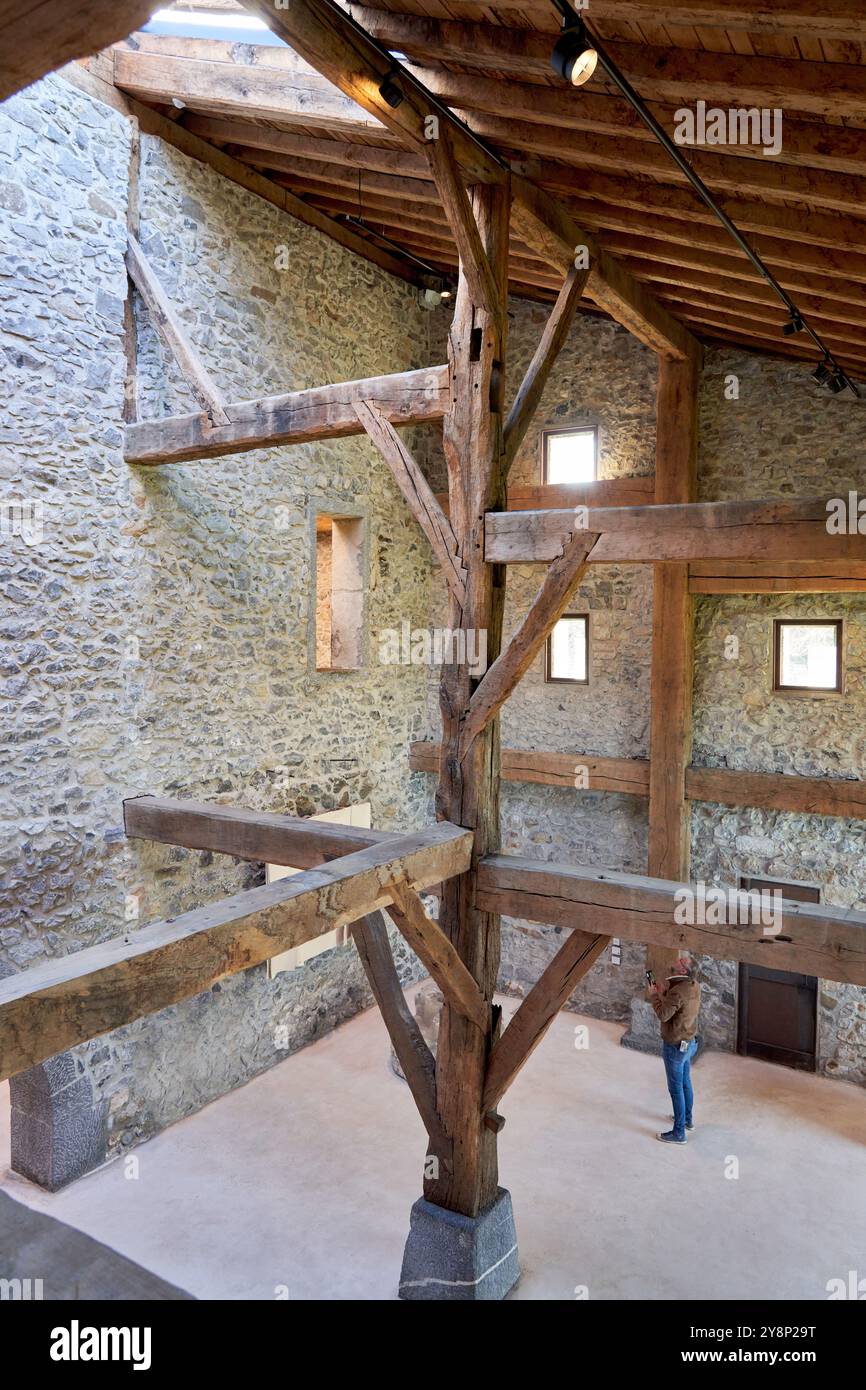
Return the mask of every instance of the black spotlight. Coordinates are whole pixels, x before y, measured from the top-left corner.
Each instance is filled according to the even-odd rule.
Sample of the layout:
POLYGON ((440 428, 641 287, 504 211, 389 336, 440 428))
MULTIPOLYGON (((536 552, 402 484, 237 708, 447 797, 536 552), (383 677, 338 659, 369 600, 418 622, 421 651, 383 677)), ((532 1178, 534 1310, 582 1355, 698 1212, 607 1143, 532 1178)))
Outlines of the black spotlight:
POLYGON ((803 319, 798 312, 792 311, 790 319, 783 327, 783 335, 790 336, 803 331, 805 327, 803 319))
POLYGON ((575 23, 570 23, 565 27, 552 52, 551 63, 554 70, 567 81, 576 86, 583 85, 593 76, 598 60, 598 56, 589 39, 583 21, 579 20, 575 23))
POLYGON ((829 389, 833 394, 837 394, 845 390, 848 384, 847 379, 843 372, 837 369, 828 382, 829 389))
POLYGON ((392 109, 396 109, 404 101, 405 96, 396 79, 398 70, 392 69, 385 76, 379 86, 379 94, 392 109))
POLYGON ((832 373, 826 362, 822 362, 816 368, 813 373, 814 380, 820 385, 824 385, 830 380, 832 373))

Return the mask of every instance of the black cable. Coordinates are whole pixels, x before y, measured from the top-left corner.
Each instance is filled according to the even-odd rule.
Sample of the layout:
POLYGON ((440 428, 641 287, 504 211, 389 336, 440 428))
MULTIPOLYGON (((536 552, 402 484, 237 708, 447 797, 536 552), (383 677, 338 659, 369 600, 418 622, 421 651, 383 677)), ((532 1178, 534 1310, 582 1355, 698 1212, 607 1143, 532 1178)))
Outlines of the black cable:
POLYGON ((724 227, 736 244, 785 305, 794 323, 800 324, 820 351, 824 362, 830 363, 854 394, 859 397, 861 392, 840 366, 836 358, 758 254, 749 244, 731 219, 718 204, 713 195, 680 150, 652 114, 641 97, 634 89, 595 37, 588 29, 582 17, 575 12, 568 0, 551 0, 567 27, 582 28, 589 43, 596 53, 601 67, 684 174, 695 191, 724 227))
POLYGON ((427 272, 441 284, 445 290, 450 290, 450 285, 447 275, 424 260, 416 256, 384 233, 371 226, 361 218, 348 213, 342 213, 337 215, 337 220, 363 232, 375 238, 399 254, 403 258, 413 262, 427 272))

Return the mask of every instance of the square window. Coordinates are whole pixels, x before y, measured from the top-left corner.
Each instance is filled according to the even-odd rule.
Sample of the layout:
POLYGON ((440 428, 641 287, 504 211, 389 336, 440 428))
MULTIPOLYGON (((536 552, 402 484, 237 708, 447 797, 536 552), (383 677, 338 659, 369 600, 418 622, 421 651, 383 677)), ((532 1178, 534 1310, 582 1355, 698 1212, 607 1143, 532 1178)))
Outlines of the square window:
POLYGON ((842 620, 776 620, 774 639, 774 688, 779 691, 826 693, 842 691, 842 620))
POLYGON ((592 427, 573 430, 544 431, 543 436, 543 483, 548 484, 581 484, 594 481, 597 475, 597 429, 592 427))
POLYGON ((588 615, 566 614, 556 623, 547 640, 545 678, 547 682, 555 682, 588 684, 588 615))

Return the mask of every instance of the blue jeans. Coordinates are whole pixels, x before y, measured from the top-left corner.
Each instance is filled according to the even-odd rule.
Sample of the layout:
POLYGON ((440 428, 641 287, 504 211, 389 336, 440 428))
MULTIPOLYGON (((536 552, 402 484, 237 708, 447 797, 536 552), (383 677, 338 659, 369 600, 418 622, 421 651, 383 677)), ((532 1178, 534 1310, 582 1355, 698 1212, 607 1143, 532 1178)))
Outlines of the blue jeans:
POLYGON ((686 1123, 692 1123, 693 1091, 691 1080, 690 1063, 697 1049, 697 1040, 693 1039, 687 1051, 682 1052, 677 1044, 663 1043, 663 1056, 669 1093, 673 1106, 673 1132, 678 1139, 684 1139, 686 1123))

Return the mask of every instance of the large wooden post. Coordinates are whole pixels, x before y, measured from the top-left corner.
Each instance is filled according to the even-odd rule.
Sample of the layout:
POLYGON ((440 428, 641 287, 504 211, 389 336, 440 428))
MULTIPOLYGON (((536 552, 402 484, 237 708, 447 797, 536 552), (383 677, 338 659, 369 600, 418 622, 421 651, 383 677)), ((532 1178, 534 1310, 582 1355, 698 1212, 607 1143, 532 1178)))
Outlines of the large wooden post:
MULTIPOLYGON (((499 964, 499 916, 475 909, 477 858, 499 848, 499 786, 500 758, 498 718, 489 723, 460 762, 460 735, 472 694, 481 679, 464 664, 443 667, 440 695, 443 730, 437 805, 438 816, 475 832, 474 860, 469 871, 443 885, 439 921, 478 984, 488 1006, 486 1026, 483 1030, 446 1002, 440 1028, 437 1059, 437 1101, 443 1125, 453 1144, 451 1169, 427 1178, 424 1195, 429 1201, 473 1218, 497 1196, 496 1128, 486 1125, 482 1105, 484 1078, 494 1030, 492 998, 499 964)), ((484 562, 484 513, 506 507, 503 449, 504 365, 506 326, 508 232, 510 195, 506 184, 477 186, 472 192, 473 211, 497 293, 491 310, 475 300, 462 265, 448 350, 453 379, 451 405, 444 423, 443 440, 448 470, 450 519, 459 545, 466 576, 464 605, 452 595, 449 620, 452 629, 486 634, 488 664, 494 660, 500 649, 504 602, 504 569, 484 562)))
MULTIPOLYGON (((687 563, 666 563, 654 565, 648 866, 650 876, 688 882, 690 865, 690 815, 685 793, 685 772, 690 760, 692 732, 693 616, 687 563)), ((679 359, 659 357, 655 502, 661 504, 693 502, 697 495, 697 406, 700 365, 698 353, 679 359)), ((647 946, 647 966, 662 981, 677 958, 676 950, 647 946)))

